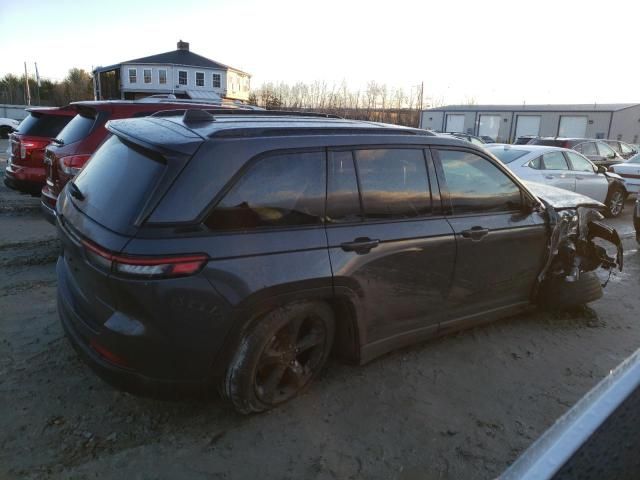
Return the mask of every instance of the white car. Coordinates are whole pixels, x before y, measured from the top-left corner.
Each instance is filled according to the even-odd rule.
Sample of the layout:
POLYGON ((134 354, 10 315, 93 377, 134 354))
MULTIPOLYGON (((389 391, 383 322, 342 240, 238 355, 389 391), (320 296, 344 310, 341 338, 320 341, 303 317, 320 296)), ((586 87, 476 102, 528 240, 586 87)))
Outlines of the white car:
POLYGON ((574 150, 550 146, 493 144, 485 147, 487 151, 493 154, 518 176, 525 180, 550 185, 582 194, 603 203, 607 206, 606 216, 617 217, 622 213, 628 192, 624 179, 615 173, 606 171, 606 167, 598 167, 585 157, 574 150))
POLYGON ((20 122, 16 120, 8 118, 0 117, 0 138, 8 138, 9 134, 18 128, 20 122))
POLYGON ((610 167, 610 170, 621 176, 625 181, 627 189, 629 193, 640 193, 640 153, 632 157, 626 162, 614 165, 610 167))

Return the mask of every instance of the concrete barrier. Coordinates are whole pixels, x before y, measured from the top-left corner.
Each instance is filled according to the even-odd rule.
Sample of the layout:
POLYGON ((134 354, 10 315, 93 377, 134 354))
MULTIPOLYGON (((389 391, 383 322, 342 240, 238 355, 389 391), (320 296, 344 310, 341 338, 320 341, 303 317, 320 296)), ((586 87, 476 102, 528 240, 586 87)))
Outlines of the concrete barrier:
POLYGON ((24 108, 29 108, 25 105, 18 105, 0 104, 0 117, 9 118, 17 120, 22 120, 28 115, 24 108))

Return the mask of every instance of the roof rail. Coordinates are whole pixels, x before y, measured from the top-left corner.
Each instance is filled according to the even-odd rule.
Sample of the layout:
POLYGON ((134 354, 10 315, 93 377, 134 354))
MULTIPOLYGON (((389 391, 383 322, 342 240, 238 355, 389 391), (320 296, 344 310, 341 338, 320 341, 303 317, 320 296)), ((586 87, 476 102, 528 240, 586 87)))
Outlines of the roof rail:
POLYGON ((342 127, 338 128, 332 127, 304 127, 290 128, 282 127, 244 128, 240 127, 230 129, 220 130, 212 133, 209 137, 224 138, 242 138, 272 136, 303 135, 354 135, 358 134, 371 135, 397 135, 420 136, 436 136, 432 132, 417 129, 389 128, 342 127))
MULTIPOLYGON (((225 105, 221 106, 214 106, 210 109, 192 109, 194 110, 207 112, 213 115, 239 115, 289 117, 287 116, 339 119, 343 118, 334 114, 329 114, 310 112, 309 113, 290 111, 276 110, 266 110, 262 109, 258 110, 251 109, 244 105, 232 105, 228 106, 225 105)), ((160 111, 154 113, 149 116, 156 117, 164 117, 184 115, 186 111, 193 110, 186 108, 184 109, 176 109, 160 111)))

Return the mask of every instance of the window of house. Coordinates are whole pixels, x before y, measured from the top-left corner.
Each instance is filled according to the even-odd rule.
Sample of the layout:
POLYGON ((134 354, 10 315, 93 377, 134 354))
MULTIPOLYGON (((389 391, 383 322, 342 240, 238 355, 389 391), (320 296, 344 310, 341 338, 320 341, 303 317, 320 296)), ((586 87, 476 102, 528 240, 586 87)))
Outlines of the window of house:
POLYGON ((364 216, 369 219, 397 219, 418 217, 430 213, 431 209, 430 193, 424 155, 423 150, 407 149, 368 149, 354 151, 361 193, 363 212, 364 216))
POLYGON ((486 159, 475 154, 461 151, 440 150, 439 154, 453 211, 454 214, 467 213, 478 213, 515 211, 521 209, 522 201, 520 189, 507 175, 486 159))
POLYGON ((143 80, 145 84, 150 84, 152 81, 152 70, 150 69, 144 69, 143 72, 143 80))
POLYGON ((133 68, 129 68, 128 71, 129 79, 129 83, 134 84, 132 83, 137 83, 137 69, 133 68))
POLYGON ((178 70, 178 81, 179 85, 187 85, 188 83, 188 73, 189 72, 180 70, 179 72, 178 70))
POLYGON ((167 70, 163 69, 160 69, 158 72, 158 76, 159 84, 166 84, 167 82, 167 70))
POLYGON ((208 227, 215 230, 253 229, 263 227, 278 227, 322 224, 324 217, 326 182, 325 177, 325 155, 321 152, 309 152, 274 155, 264 158, 253 164, 217 205, 205 222, 208 227))
POLYGON ((195 77, 196 82, 196 86, 204 87, 205 85, 205 76, 204 72, 196 72, 195 77))
POLYGON ((212 76, 212 84, 213 88, 220 88, 221 86, 221 75, 216 73, 215 72, 212 76))

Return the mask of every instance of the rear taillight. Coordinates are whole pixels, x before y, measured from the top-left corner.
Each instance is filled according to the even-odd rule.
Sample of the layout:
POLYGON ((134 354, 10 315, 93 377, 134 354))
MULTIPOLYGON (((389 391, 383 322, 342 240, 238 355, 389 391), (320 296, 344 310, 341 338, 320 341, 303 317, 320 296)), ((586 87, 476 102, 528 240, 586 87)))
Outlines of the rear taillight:
POLYGON ((83 166, 87 162, 91 155, 72 155, 59 158, 59 165, 62 171, 66 174, 70 176, 74 176, 78 174, 83 166))
POLYGON ((93 243, 85 240, 83 244, 86 250, 87 259, 96 267, 109 271, 121 276, 144 279, 159 278, 173 278, 192 275, 200 271, 207 261, 207 256, 203 254, 163 257, 141 257, 114 255, 93 243))
POLYGON ((32 155, 34 150, 38 150, 38 151, 43 149, 48 145, 49 141, 20 141, 20 159, 28 160, 32 155))

